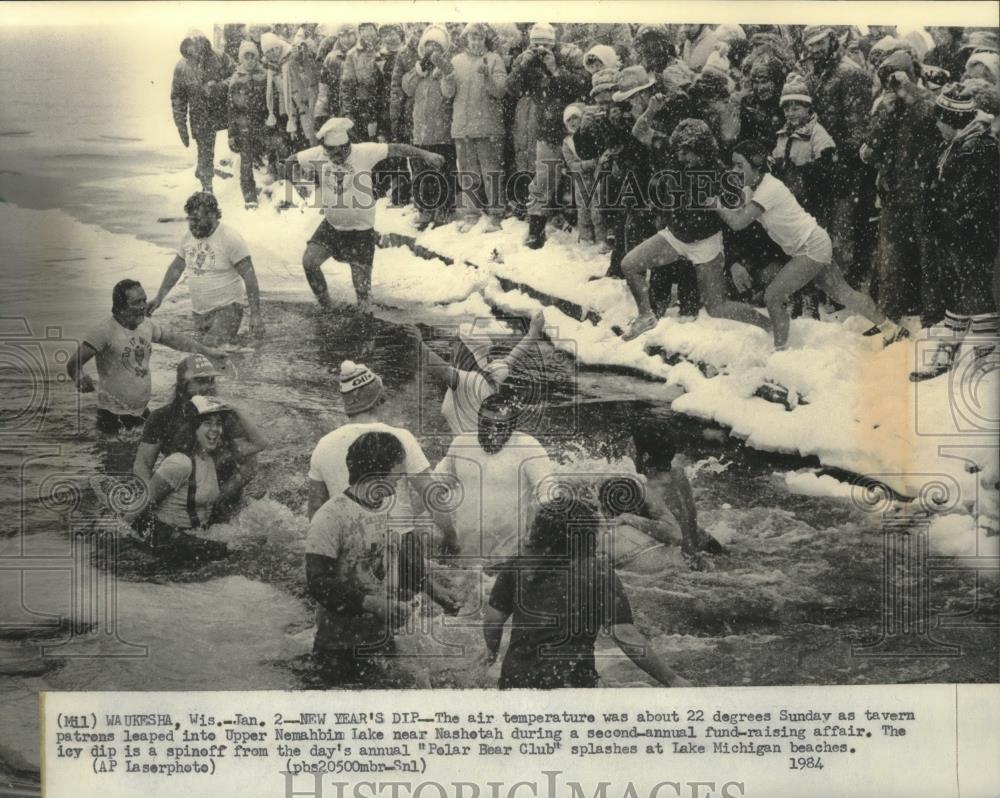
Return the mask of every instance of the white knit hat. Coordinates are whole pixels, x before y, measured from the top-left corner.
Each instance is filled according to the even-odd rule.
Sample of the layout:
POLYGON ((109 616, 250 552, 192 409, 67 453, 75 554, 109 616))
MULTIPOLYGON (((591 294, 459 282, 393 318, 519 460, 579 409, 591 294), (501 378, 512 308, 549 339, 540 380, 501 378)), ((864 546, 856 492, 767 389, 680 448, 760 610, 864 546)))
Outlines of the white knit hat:
POLYGON ((529 42, 532 44, 546 44, 555 45, 556 41, 556 33, 554 28, 551 24, 544 22, 538 22, 533 25, 529 32, 529 42))

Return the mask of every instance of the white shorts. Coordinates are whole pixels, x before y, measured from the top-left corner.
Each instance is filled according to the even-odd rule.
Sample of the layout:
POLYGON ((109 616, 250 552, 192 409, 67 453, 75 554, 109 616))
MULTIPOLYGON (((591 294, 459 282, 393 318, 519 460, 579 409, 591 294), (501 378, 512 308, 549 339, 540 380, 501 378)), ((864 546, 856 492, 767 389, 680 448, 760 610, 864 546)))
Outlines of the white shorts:
POLYGON ((831 264, 833 256, 832 242, 828 233, 821 227, 817 225, 796 252, 790 256, 794 258, 804 255, 815 261, 826 264, 831 264))
POLYGON ((695 265, 707 263, 723 253, 723 242, 722 233, 718 232, 710 237, 691 243, 682 242, 673 235, 667 227, 658 232, 681 257, 691 261, 695 265))

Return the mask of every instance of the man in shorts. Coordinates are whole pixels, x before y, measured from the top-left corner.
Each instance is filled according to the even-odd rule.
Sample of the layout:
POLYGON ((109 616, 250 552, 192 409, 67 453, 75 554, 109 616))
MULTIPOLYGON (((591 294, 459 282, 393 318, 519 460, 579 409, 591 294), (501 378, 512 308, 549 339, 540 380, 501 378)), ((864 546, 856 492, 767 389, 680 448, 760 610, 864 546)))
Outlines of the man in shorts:
POLYGON ((146 295, 140 283, 126 278, 115 285, 112 296, 112 315, 87 333, 77 351, 67 363, 67 372, 81 393, 94 392, 94 381, 81 369, 85 363, 96 357, 99 379, 97 387, 97 425, 100 432, 114 435, 143 425, 149 413, 147 406, 151 395, 151 376, 150 361, 154 343, 160 343, 178 351, 196 352, 207 357, 226 358, 225 353, 205 346, 147 317, 146 295))
POLYGON ((264 335, 264 326, 261 318, 258 282, 247 245, 240 234, 230 227, 221 223, 221 213, 215 195, 201 191, 188 198, 184 207, 189 227, 155 297, 148 304, 148 315, 157 309, 186 270, 190 274, 189 285, 194 320, 197 331, 210 344, 233 343, 243 319, 245 298, 249 300, 250 310, 249 324, 251 334, 258 338, 264 335))
MULTIPOLYGON (((288 176, 294 175, 297 167, 301 176, 319 181, 319 201, 323 208, 324 218, 309 240, 302 261, 307 280, 322 307, 332 307, 327 285, 321 266, 329 258, 349 263, 359 311, 371 313, 371 279, 377 235, 374 229, 375 205, 372 175, 375 166, 387 158, 399 157, 420 159, 439 171, 444 165, 444 156, 410 145, 397 143, 351 143, 348 133, 354 126, 350 119, 336 117, 327 121, 318 132, 319 145, 294 154, 286 162, 288 176)), ((305 197, 305 187, 299 187, 299 193, 305 197)))

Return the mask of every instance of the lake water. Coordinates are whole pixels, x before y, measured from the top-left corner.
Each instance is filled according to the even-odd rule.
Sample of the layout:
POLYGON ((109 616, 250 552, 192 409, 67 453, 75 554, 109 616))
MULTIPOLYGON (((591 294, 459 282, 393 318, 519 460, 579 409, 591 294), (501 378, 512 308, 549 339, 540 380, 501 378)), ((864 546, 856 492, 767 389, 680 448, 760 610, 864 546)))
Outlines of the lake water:
MULTIPOLYGON (((0 29, 0 242, 3 361, 0 365, 0 557, 33 558, 34 570, 0 572, 0 702, 0 769, 12 783, 37 780, 37 694, 45 689, 257 689, 317 686, 308 664, 313 612, 304 587, 305 479, 309 454, 319 437, 342 422, 335 375, 342 359, 364 360, 384 377, 388 390, 387 420, 417 430, 432 464, 445 453, 439 394, 420 384, 396 323, 463 319, 445 306, 412 309, 366 325, 349 315, 319 314, 297 269, 264 262, 266 340, 252 353, 237 355, 221 393, 249 410, 273 445, 260 456, 260 474, 251 487, 249 505, 233 523, 212 533, 232 544, 230 558, 198 567, 168 567, 132 550, 122 550, 114 580, 73 540, 84 540, 97 511, 86 484, 92 474, 126 460, 122 446, 100 441, 92 429, 93 399, 77 397, 56 366, 85 331, 108 314, 111 286, 125 275, 137 278, 153 293, 184 229, 156 219, 180 215, 163 183, 195 186, 192 154, 177 142, 169 107, 169 82, 182 32, 95 29, 0 29), (115 586, 117 627, 111 628, 74 588, 73 573, 85 581, 115 586), (39 570, 40 557, 57 570, 39 570)), ((547 410, 541 436, 555 458, 565 461, 622 456, 635 425, 656 418, 674 428, 692 479, 703 526, 727 545, 729 553, 693 570, 682 560, 656 574, 623 574, 640 625, 671 663, 696 685, 995 680, 996 630, 945 629, 941 637, 964 646, 962 657, 948 660, 890 660, 853 657, 850 643, 875 635, 880 616, 881 538, 871 518, 841 500, 789 495, 779 474, 804 463, 760 455, 644 399, 642 384, 617 375, 582 374, 587 393, 576 403, 563 396, 547 410)), ((434 686, 489 686, 497 673, 473 674, 462 657, 402 662, 419 683, 434 686)), ((975 576, 953 572, 935 578, 932 610, 956 614, 975 608, 975 576)), ((154 407, 167 402, 179 354, 159 347, 154 353, 154 407)), ((643 675, 623 659, 602 659, 602 679, 609 685, 645 684, 643 675)), ((477 630, 436 628, 434 633, 478 653, 477 630)), ((159 315, 182 329, 190 329, 186 303, 166 304, 159 315)), ((411 634, 400 644, 404 652, 426 652, 430 637, 411 634)), ((297 263, 298 251, 289 251, 284 265, 297 263)))

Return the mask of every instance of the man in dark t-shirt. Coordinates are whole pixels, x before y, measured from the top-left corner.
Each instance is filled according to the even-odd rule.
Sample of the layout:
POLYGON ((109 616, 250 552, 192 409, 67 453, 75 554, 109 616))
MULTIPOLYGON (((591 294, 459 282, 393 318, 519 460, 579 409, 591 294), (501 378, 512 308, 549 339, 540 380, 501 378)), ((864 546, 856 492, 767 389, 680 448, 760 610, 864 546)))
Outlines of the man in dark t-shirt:
MULTIPOLYGON (((159 456, 167 456, 181 449, 188 426, 184 418, 184 408, 191 396, 216 394, 215 379, 223 375, 205 357, 196 355, 185 358, 178 366, 174 400, 167 405, 151 412, 146 422, 132 471, 145 480, 150 480, 159 456)), ((224 413, 223 444, 216 459, 216 470, 220 487, 220 496, 213 512, 213 521, 225 520, 241 497, 243 489, 255 472, 257 452, 265 448, 266 443, 254 425, 239 408, 224 413)))

